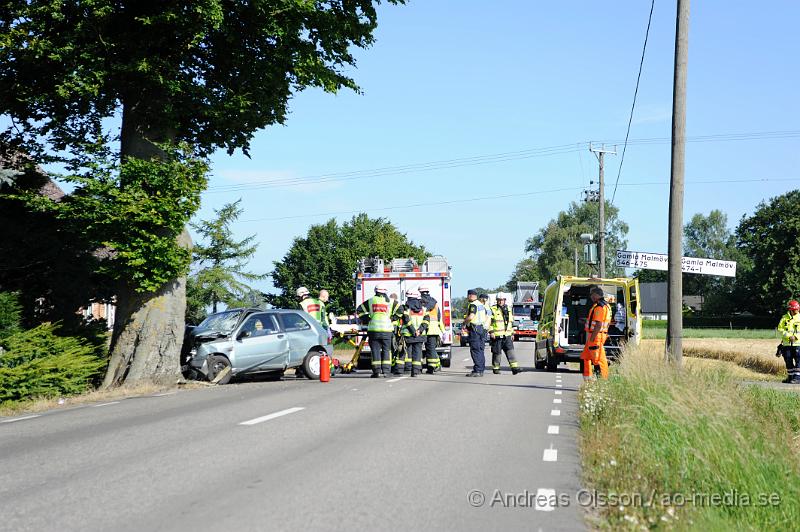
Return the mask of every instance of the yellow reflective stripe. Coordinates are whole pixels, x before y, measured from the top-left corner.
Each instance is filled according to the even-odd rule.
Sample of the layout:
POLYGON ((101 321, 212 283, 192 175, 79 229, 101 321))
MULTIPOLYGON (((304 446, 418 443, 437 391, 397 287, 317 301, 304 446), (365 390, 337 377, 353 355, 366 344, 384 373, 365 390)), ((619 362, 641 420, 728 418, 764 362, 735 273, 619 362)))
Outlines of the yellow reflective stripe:
POLYGON ((510 367, 514 368, 518 367, 519 364, 516 362, 511 362, 510 365, 510 367))

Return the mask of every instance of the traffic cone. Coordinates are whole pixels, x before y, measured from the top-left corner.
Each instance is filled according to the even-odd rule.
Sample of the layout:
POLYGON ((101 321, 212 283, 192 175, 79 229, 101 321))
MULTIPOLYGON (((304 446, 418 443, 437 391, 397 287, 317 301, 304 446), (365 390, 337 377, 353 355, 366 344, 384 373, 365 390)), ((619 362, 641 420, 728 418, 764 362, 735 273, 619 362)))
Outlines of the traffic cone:
POLYGON ((325 355, 320 356, 320 382, 329 382, 330 378, 330 358, 327 354, 323 354, 325 355))

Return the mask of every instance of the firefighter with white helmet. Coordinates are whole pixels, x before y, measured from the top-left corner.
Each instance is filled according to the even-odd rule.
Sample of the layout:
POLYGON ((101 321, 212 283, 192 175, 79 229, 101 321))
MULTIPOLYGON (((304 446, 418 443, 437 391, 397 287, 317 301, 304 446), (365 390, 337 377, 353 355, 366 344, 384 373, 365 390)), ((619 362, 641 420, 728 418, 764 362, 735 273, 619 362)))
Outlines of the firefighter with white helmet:
POLYGON ((800 303, 795 300, 790 300, 787 306, 787 312, 782 318, 778 326, 778 330, 782 335, 782 339, 781 344, 778 350, 778 354, 783 356, 786 365, 788 377, 784 382, 797 384, 800 383, 800 357, 798 351, 800 344, 800 303))
POLYGON ((423 343, 425 342, 430 321, 430 317, 422 303, 420 291, 411 289, 406 292, 406 302, 403 306, 400 322, 400 328, 405 344, 405 371, 410 371, 412 377, 416 377, 421 371, 421 358, 423 343))
POLYGON ((312 316, 315 320, 319 322, 327 332, 330 328, 324 302, 317 298, 312 298, 309 291, 306 287, 302 286, 295 291, 300 305, 303 310, 312 316))
POLYGON ((368 340, 372 358, 372 378, 389 375, 391 371, 391 345, 394 326, 393 321, 402 310, 395 300, 389 298, 387 294, 388 289, 385 284, 381 283, 375 286, 375 295, 361 304, 357 310, 357 314, 362 323, 367 324, 368 340))
POLYGON ((430 287, 425 284, 421 284, 418 288, 423 306, 429 318, 429 322, 424 343, 427 369, 427 373, 431 374, 441 369, 441 362, 437 350, 440 338, 445 329, 442 320, 442 313, 437 300, 430 295, 430 287))

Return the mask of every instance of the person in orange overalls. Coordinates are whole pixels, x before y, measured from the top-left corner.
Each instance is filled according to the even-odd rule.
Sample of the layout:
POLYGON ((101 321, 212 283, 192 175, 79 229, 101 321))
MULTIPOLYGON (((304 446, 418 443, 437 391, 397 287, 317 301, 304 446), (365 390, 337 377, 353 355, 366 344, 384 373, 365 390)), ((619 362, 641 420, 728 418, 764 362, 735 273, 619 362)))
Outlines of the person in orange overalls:
POLYGON ((608 364, 605 354, 604 345, 608 336, 608 330, 612 314, 611 306, 605 301, 603 289, 594 286, 590 291, 590 296, 594 304, 589 312, 585 326, 586 336, 586 343, 581 355, 583 362, 583 371, 584 381, 592 378, 593 365, 599 365, 601 378, 608 379, 608 364))

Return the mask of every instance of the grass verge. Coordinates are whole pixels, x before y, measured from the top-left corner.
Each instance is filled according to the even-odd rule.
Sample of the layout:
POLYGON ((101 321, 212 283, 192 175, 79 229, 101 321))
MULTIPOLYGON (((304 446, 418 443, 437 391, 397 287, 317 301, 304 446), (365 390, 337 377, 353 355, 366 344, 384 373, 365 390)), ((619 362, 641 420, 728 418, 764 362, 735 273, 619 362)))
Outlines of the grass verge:
MULTIPOLYGON (((781 339, 776 329, 737 329, 715 328, 683 328, 683 338, 721 338, 744 339, 774 339, 776 343, 781 339)), ((643 338, 648 339, 665 339, 667 330, 666 327, 654 327, 645 325, 643 329, 643 338)))
POLYGON ((611 379, 587 384, 581 391, 580 425, 584 483, 594 496, 590 524, 601 529, 646 530, 650 529, 737 530, 797 529, 800 518, 800 460, 800 395, 773 389, 742 385, 729 371, 719 365, 695 364, 678 371, 662 362, 662 351, 652 344, 627 351, 620 364, 614 367, 611 379))
MULTIPOLYGON (((782 358, 774 357, 778 341, 761 339, 689 338, 683 340, 683 352, 685 357, 726 361, 755 372, 780 378, 786 377, 785 363, 782 358)), ((647 349, 654 349, 664 353, 664 342, 659 340, 645 340, 641 343, 647 349)))

